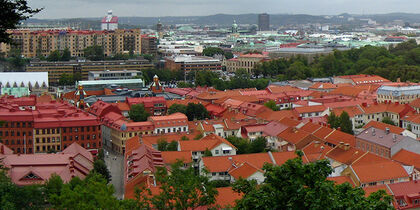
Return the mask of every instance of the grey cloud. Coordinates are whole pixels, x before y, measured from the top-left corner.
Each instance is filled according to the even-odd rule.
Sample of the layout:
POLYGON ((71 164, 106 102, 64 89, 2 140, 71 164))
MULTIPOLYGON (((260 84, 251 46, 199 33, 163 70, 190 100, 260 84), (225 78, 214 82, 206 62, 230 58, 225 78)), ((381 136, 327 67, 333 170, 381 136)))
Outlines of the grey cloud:
POLYGON ((207 15, 221 13, 234 14, 267 12, 273 14, 285 13, 294 14, 313 14, 317 15, 324 14, 337 14, 346 12, 356 14, 363 14, 399 12, 419 13, 420 7, 417 0, 292 0, 294 1, 286 0, 28 0, 30 5, 34 7, 45 7, 45 10, 35 16, 37 18, 61 18, 84 17, 97 17, 104 16, 107 10, 112 9, 117 16, 174 16, 207 15))

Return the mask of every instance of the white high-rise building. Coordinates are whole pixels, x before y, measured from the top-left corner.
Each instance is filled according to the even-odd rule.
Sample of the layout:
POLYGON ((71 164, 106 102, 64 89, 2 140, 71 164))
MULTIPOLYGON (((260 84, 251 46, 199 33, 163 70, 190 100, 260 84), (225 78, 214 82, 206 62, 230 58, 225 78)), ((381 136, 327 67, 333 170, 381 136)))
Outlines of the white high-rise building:
POLYGON ((114 30, 118 29, 118 17, 112 15, 112 10, 109 10, 107 14, 108 15, 104 17, 101 22, 101 30, 114 30))

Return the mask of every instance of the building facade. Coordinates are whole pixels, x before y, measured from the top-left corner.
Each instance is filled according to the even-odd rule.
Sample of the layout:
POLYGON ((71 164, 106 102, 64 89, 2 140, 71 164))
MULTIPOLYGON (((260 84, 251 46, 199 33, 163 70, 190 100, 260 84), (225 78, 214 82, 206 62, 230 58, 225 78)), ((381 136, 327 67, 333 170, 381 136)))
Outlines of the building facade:
POLYGON ((264 14, 259 14, 258 17, 258 30, 261 31, 269 31, 270 29, 270 18, 268 14, 266 13, 262 13, 264 14))
POLYGON ((133 70, 115 71, 110 72, 112 71, 106 70, 108 71, 90 71, 89 73, 88 80, 115 80, 128 79, 132 79, 136 77, 140 77, 142 75, 140 71, 133 70))
POLYGON ((185 72, 186 73, 193 71, 222 71, 221 61, 212 57, 202 56, 179 55, 176 56, 166 57, 165 60, 165 68, 168 69, 175 71, 176 70, 181 70, 185 72))
POLYGON ((103 61, 87 61, 81 60, 77 61, 57 62, 48 62, 44 61, 38 62, 32 62, 26 66, 26 72, 48 72, 48 79, 50 84, 58 84, 60 78, 62 74, 70 74, 68 75, 80 74, 82 80, 88 80, 89 76, 89 72, 103 71, 107 70, 111 72, 116 71, 139 71, 151 68, 154 66, 146 59, 137 59, 135 60, 125 60, 103 61))
POLYGON ((405 86, 401 87, 387 86, 381 86, 377 91, 377 101, 382 103, 388 101, 393 102, 397 102, 401 104, 407 104, 419 98, 420 98, 420 85, 415 85, 417 86, 405 86))
POLYGON ((84 56, 84 49, 91 46, 101 46, 104 50, 104 56, 111 56, 118 53, 121 54, 132 52, 135 54, 141 54, 141 33, 140 29, 118 29, 107 31, 75 30, 53 30, 33 31, 25 29, 20 30, 8 30, 10 37, 16 45, 12 45, 4 43, 0 43, 0 52, 8 56, 10 50, 13 48, 20 50, 23 56, 27 58, 31 58, 39 56, 43 56, 47 57, 53 51, 57 50, 61 51, 65 49, 69 50, 72 57, 77 57, 84 56))
POLYGON ((267 55, 252 53, 251 54, 247 54, 239 55, 238 57, 230 59, 226 61, 226 68, 228 72, 235 72, 239 69, 246 69, 248 73, 251 73, 257 64, 264 61, 270 59, 267 55))

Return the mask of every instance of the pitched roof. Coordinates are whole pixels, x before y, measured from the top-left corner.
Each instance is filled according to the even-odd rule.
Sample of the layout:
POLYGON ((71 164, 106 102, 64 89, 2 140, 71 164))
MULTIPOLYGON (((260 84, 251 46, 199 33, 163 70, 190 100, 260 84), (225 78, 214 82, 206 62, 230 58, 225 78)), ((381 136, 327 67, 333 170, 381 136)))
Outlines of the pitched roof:
POLYGON ((230 142, 223 138, 214 134, 210 134, 205 137, 199 140, 195 140, 181 141, 179 143, 179 147, 181 151, 205 151, 206 149, 210 150, 223 143, 233 148, 234 149, 236 149, 236 147, 230 143, 230 142))
POLYGON ((355 187, 355 183, 347 176, 339 176, 335 177, 327 177, 327 180, 333 181, 338 185, 345 183, 349 183, 350 184, 354 187, 355 187))
POLYGON ((384 161, 379 164, 375 163, 369 164, 355 164, 351 166, 359 179, 361 183, 367 183, 371 182, 388 180, 402 178, 407 178, 410 176, 409 175, 402 165, 396 162, 390 160, 388 161, 384 161))
POLYGON ((333 148, 327 145, 323 144, 319 141, 313 141, 301 149, 304 154, 304 156, 308 162, 313 162, 325 158, 325 154, 331 150, 333 149, 333 148))
POLYGON ((417 169, 420 169, 420 154, 415 153, 404 149, 402 149, 393 155, 391 159, 396 161, 399 162, 404 165, 413 166, 417 169))
POLYGON ((173 164, 177 162, 177 161, 181 161, 185 163, 191 163, 192 161, 192 156, 191 151, 162 151, 161 153, 163 160, 165 164, 173 164))
POLYGON ((364 126, 363 127, 364 129, 372 127, 383 130, 386 130, 387 127, 391 133, 400 134, 402 134, 403 133, 405 129, 401 128, 402 127, 395 126, 388 124, 372 120, 367 124, 364 126))
POLYGON ((361 157, 367 153, 357 149, 350 147, 347 149, 346 149, 341 145, 337 145, 337 146, 333 148, 333 149, 326 153, 326 157, 327 157, 338 162, 348 165, 350 165, 361 157))
POLYGON ((232 187, 224 187, 220 188, 216 188, 218 192, 218 195, 216 196, 216 200, 215 204, 219 206, 219 207, 223 209, 226 208, 230 208, 235 206, 236 205, 235 201, 240 199, 244 196, 242 195, 244 194, 238 193, 232 190, 232 187))
POLYGON ((300 114, 302 113, 306 113, 321 112, 325 111, 327 108, 323 105, 314 105, 316 106, 312 106, 298 107, 294 108, 295 111, 300 114))
POLYGON ((349 146, 354 146, 356 145, 355 142, 356 141, 355 136, 345 133, 339 130, 335 130, 323 139, 326 139, 324 140, 332 144, 337 145, 341 142, 347 143, 351 145, 349 146))
POLYGON ((371 194, 380 190, 384 190, 388 195, 392 195, 392 194, 387 186, 388 185, 377 185, 375 186, 369 186, 362 188, 365 192, 365 197, 367 197, 371 195, 371 194))
POLYGON ((229 171, 229 174, 237 180, 241 178, 243 178, 245 179, 257 172, 263 173, 264 172, 260 169, 247 162, 245 162, 229 171))

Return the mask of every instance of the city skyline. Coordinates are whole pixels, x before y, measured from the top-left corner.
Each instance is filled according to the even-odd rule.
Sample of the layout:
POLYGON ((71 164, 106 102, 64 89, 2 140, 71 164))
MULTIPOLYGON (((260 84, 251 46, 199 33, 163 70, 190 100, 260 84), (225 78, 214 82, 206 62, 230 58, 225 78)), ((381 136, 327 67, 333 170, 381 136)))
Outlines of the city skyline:
POLYGON ((292 2, 283 0, 262 0, 255 4, 255 1, 247 0, 234 0, 227 2, 220 0, 201 0, 197 1, 187 0, 159 0, 155 1, 133 0, 122 0, 117 2, 108 0, 92 0, 88 1, 76 0, 72 1, 66 0, 59 1, 51 0, 29 0, 29 5, 35 8, 44 8, 44 10, 34 16, 34 18, 46 19, 69 18, 101 17, 105 15, 107 10, 113 10, 115 15, 122 16, 156 17, 171 16, 202 16, 222 13, 227 14, 267 13, 272 14, 299 14, 322 15, 334 15, 343 13, 360 14, 379 14, 396 12, 415 13, 419 13, 420 9, 414 0, 406 0, 402 1, 392 0, 375 0, 371 1, 355 0, 340 0, 332 2, 327 0, 312 1, 308 0, 300 0, 292 2))

